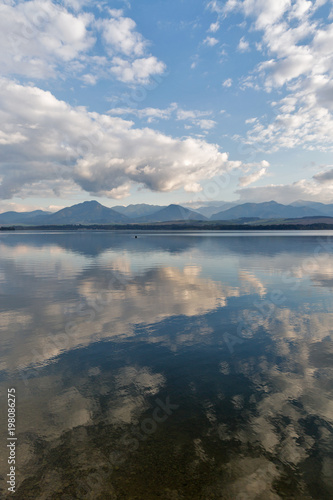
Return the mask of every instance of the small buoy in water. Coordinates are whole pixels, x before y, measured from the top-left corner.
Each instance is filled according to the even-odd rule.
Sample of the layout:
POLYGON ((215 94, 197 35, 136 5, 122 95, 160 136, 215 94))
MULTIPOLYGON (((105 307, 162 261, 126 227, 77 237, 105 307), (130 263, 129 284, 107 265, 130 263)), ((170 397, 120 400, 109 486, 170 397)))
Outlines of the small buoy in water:
POLYGON ((134 237, 137 238, 137 236, 134 237))

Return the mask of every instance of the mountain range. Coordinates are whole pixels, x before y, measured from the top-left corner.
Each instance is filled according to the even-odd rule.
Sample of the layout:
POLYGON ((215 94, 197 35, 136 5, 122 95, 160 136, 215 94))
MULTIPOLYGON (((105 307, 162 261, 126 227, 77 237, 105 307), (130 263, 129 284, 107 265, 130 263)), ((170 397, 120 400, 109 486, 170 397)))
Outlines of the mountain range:
POLYGON ((327 204, 299 200, 289 205, 280 204, 274 201, 259 203, 246 203, 242 204, 218 202, 214 205, 198 207, 194 210, 179 205, 173 204, 166 206, 142 204, 123 206, 106 207, 95 201, 89 201, 65 208, 53 213, 38 210, 30 212, 7 212, 0 214, 0 225, 65 225, 80 224, 84 225, 95 224, 123 224, 186 221, 234 221, 256 219, 281 219, 311 217, 333 216, 333 204, 327 204))
POLYGON ((317 209, 307 206, 282 205, 274 201, 258 203, 247 203, 235 206, 227 210, 223 210, 211 216, 211 220, 234 220, 246 217, 258 217, 262 219, 287 218, 297 218, 326 215, 328 214, 321 212, 317 209))

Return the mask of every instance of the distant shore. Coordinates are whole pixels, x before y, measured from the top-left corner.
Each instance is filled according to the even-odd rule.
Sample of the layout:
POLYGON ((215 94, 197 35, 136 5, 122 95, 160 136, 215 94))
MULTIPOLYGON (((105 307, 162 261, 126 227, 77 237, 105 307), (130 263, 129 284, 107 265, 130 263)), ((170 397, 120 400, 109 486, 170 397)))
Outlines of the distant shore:
POLYGON ((88 231, 98 230, 109 231, 125 230, 138 231, 193 231, 220 231, 224 230, 231 231, 279 231, 284 230, 288 231, 307 230, 333 230, 333 224, 318 223, 306 224, 261 224, 263 225, 216 223, 190 223, 173 223, 129 224, 116 224, 108 225, 102 224, 82 225, 78 224, 72 225, 52 225, 30 226, 22 226, 0 227, 0 231, 34 231, 32 230, 50 231, 54 230, 73 231, 83 230, 88 231))

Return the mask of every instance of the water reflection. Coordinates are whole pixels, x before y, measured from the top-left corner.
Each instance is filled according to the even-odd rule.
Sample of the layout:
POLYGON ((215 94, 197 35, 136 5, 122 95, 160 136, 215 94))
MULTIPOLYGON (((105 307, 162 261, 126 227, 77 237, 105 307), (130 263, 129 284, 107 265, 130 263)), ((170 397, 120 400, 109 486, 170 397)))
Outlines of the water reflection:
MULTIPOLYGON (((226 499, 332 498, 333 433, 333 378, 332 307, 333 257, 326 238, 324 247, 316 236, 266 236, 140 235, 104 233, 28 234, 8 235, 0 239, 1 258, 0 267, 1 391, 4 396, 9 385, 17 387, 19 453, 17 498, 170 498, 226 499)), ((1 474, 5 479, 7 464, 5 455, 1 459, 1 474)), ((1 480, 4 496, 7 486, 1 480)))

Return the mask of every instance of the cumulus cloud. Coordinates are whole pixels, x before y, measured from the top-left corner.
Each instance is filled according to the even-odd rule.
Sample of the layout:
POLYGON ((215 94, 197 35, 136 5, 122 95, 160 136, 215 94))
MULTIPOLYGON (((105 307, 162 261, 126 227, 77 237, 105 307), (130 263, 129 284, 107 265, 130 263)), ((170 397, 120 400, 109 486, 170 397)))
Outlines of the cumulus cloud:
POLYGON ((87 84, 94 84, 99 77, 117 77, 121 82, 140 84, 149 80, 150 76, 164 72, 166 66, 148 51, 149 42, 136 30, 136 23, 130 18, 124 17, 121 10, 109 9, 108 18, 98 19, 91 13, 83 13, 79 11, 85 2, 79 1, 64 1, 65 6, 48 0, 30 0, 25 2, 16 1, 0 3, 0 41, 2 49, 0 56, 2 75, 22 75, 29 78, 42 79, 54 78, 60 74, 64 79, 67 74, 79 76, 87 84), (90 52, 97 43, 105 48, 105 56, 93 57, 90 52))
POLYGON ((165 71, 166 67, 164 63, 160 61, 154 56, 144 58, 140 58, 130 61, 124 59, 120 57, 114 57, 112 60, 112 65, 111 72, 121 81, 125 83, 137 83, 142 84, 147 83, 152 75, 157 75, 161 74, 165 71))
POLYGON ((141 56, 145 53, 147 42, 140 33, 135 30, 137 24, 130 18, 125 17, 117 15, 122 11, 110 11, 115 17, 101 21, 100 25, 102 29, 104 39, 111 53, 120 52, 128 56, 134 55, 135 56, 141 56))
POLYGON ((97 81, 97 79, 96 75, 90 74, 86 74, 82 76, 82 78, 83 82, 88 85, 95 85, 97 81))
POLYGON ((271 69, 270 73, 266 79, 266 85, 269 89, 272 87, 281 87, 286 83, 302 75, 309 73, 313 67, 314 63, 314 56, 305 49, 299 49, 298 53, 292 54, 285 58, 278 61, 270 61, 259 66, 259 70, 271 69))
POLYGON ((166 65, 156 57, 149 53, 148 49, 149 43, 136 29, 136 23, 130 18, 123 16, 123 10, 109 9, 110 18, 96 21, 96 25, 101 32, 108 53, 111 58, 111 65, 110 72, 119 80, 127 84, 144 84, 149 82, 150 78, 154 75, 161 75, 166 69, 166 65))
POLYGON ((247 52, 249 49, 249 42, 243 37, 242 37, 239 42, 238 46, 238 50, 241 52, 247 52))
MULTIPOLYGON (((332 150, 333 137, 332 104, 333 88, 331 83, 333 75, 333 25, 323 18, 318 17, 318 10, 327 1, 291 0, 279 0, 272 2, 261 0, 229 0, 225 3, 216 1, 209 2, 210 9, 218 14, 218 22, 222 22, 223 18, 233 13, 240 13, 252 22, 251 31, 257 31, 261 39, 257 46, 265 58, 244 81, 243 89, 250 87, 258 89, 261 83, 267 92, 277 89, 283 89, 287 94, 281 98, 280 102, 275 102, 273 107, 274 113, 272 120, 264 122, 258 118, 246 138, 246 142, 258 145, 259 149, 275 151, 284 148, 305 147, 310 150, 318 147, 322 150, 332 150)), ((239 50, 248 50, 246 39, 242 38, 239 45, 239 50)))
POLYGON ((290 7, 290 0, 276 0, 273 2, 269 2, 265 0, 229 0, 222 6, 220 2, 211 2, 211 9, 216 12, 227 14, 234 11, 241 11, 247 16, 255 16, 256 18, 255 25, 257 29, 263 29, 273 24, 279 20, 290 7))
POLYGON ((333 119, 332 114, 329 109, 319 104, 317 93, 326 84, 320 79, 315 78, 313 79, 309 78, 305 88, 286 98, 281 99, 280 103, 274 103, 275 111, 275 117, 271 123, 265 124, 257 120, 251 130, 248 132, 246 140, 249 144, 256 144, 258 150, 268 149, 274 152, 282 148, 288 149, 298 147, 305 147, 310 150, 333 151, 333 119))
MULTIPOLYGON (((62 101, 57 100, 51 93, 32 86, 23 86, 3 78, 0 82, 0 115, 1 131, 4 142, 0 167, 0 196, 4 199, 9 199, 15 195, 19 195, 50 190, 60 195, 66 190, 80 189, 92 194, 101 194, 116 198, 127 195, 131 184, 136 183, 154 191, 170 191, 182 188, 198 190, 198 184, 203 179, 211 178, 230 169, 240 167, 240 162, 229 161, 227 154, 220 152, 217 145, 208 143, 200 139, 189 138, 177 139, 147 128, 140 129, 134 128, 133 123, 116 116, 101 115, 81 107, 74 108, 62 101)), ((208 127, 210 123, 201 125, 208 127)))
POLYGON ((215 37, 211 37, 209 36, 208 37, 207 36, 203 42, 205 45, 212 47, 215 46, 218 42, 218 41, 215 37))
POLYGON ((72 61, 80 55, 91 48, 95 42, 93 35, 88 29, 92 21, 92 16, 88 14, 72 14, 62 6, 54 4, 49 0, 32 0, 27 2, 9 2, 0 4, 0 37, 1 49, 0 61, 2 74, 14 74, 37 78, 46 78, 55 76, 58 65, 72 61))
POLYGON ((195 122, 201 129, 205 130, 209 130, 215 127, 216 126, 216 122, 214 120, 206 119, 202 119, 200 120, 196 120, 195 122))
POLYGON ((209 30, 209 31, 214 33, 218 31, 220 27, 220 23, 218 22, 214 22, 216 23, 211 23, 209 30))

